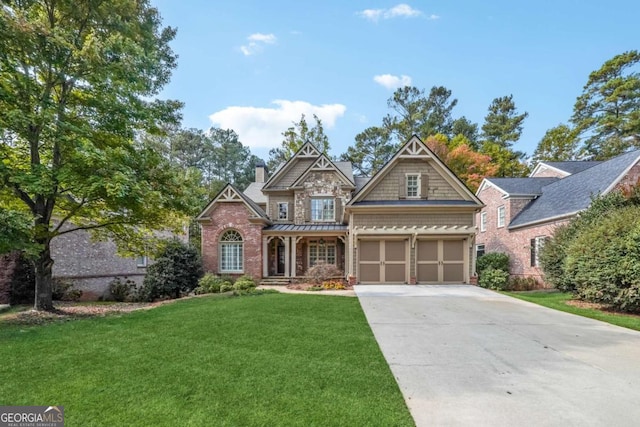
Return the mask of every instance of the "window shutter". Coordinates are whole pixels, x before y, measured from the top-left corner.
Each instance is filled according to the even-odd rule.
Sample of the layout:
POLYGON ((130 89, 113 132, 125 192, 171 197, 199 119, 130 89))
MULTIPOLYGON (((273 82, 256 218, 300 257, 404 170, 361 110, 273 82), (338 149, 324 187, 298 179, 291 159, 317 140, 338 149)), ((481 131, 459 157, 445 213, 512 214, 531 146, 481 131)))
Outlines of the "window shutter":
POLYGON ((305 202, 305 221, 309 222, 311 219, 311 202, 310 198, 307 198, 305 202))
POLYGON ((531 256, 530 261, 532 267, 536 265, 536 241, 535 239, 531 239, 530 243, 531 247, 531 253, 530 251, 531 256))
POLYGON ((428 175, 422 173, 421 178, 421 192, 420 197, 424 199, 428 199, 428 175))
POLYGON ((287 221, 291 219, 291 211, 292 203, 287 203, 286 212, 286 218, 285 218, 287 221))
POLYGON ((338 197, 338 198, 335 199, 334 206, 334 213, 335 221, 338 222, 342 222, 342 199, 338 197))
POLYGON ((399 179, 398 187, 399 193, 399 199, 405 199, 406 197, 406 177, 404 176, 400 176, 399 179))

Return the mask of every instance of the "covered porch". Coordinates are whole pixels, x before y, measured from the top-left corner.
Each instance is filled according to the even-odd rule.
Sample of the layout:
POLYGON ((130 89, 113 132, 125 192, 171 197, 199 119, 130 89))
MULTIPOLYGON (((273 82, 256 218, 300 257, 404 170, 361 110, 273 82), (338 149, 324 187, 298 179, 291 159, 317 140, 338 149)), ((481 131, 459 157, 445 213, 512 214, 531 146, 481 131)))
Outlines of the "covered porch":
POLYGON ((263 269, 263 278, 293 278, 304 277, 308 269, 319 262, 336 265, 341 271, 345 272, 345 255, 347 251, 347 233, 348 227, 344 225, 308 225, 276 224, 263 229, 262 245, 263 269))

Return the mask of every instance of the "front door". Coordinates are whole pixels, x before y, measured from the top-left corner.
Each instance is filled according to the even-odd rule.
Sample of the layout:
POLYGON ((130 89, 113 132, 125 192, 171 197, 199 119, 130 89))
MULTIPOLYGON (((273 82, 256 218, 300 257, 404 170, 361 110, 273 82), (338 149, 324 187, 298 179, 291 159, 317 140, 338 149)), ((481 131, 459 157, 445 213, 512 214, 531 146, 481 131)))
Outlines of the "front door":
POLYGON ((285 271, 285 249, 284 245, 280 240, 278 244, 276 247, 276 275, 284 275, 285 271))

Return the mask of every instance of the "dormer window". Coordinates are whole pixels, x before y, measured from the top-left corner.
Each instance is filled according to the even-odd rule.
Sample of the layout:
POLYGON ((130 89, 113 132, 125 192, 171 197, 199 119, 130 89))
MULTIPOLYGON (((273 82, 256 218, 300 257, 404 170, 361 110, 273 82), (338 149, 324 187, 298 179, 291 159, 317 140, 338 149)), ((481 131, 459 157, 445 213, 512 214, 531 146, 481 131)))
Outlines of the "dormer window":
POLYGON ((335 200, 332 198, 312 198, 311 201, 311 221, 335 221, 335 200))
POLYGON ((409 174, 406 179, 407 189, 407 197, 412 198, 419 197, 420 191, 420 178, 419 174, 409 174))
POLYGON ((278 220, 287 220, 288 218, 288 203, 286 202, 279 202, 278 205, 278 220))

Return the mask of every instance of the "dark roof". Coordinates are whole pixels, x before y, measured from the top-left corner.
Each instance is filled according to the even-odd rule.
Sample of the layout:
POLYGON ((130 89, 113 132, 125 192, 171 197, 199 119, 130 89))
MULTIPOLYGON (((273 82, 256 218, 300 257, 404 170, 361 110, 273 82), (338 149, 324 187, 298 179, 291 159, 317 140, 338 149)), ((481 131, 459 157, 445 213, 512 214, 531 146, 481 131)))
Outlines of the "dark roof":
POLYGON ((347 231, 348 227, 347 225, 337 224, 309 224, 305 225, 285 224, 274 224, 263 229, 266 231, 301 231, 310 232, 317 231, 315 232, 334 231, 347 231))
POLYGON ((355 182, 355 191, 356 193, 360 191, 366 184, 372 178, 370 177, 356 177, 354 178, 355 182))
POLYGON ((352 163, 347 161, 333 161, 333 163, 336 167, 339 170, 353 183, 355 182, 354 179, 353 171, 352 167, 352 163))
POLYGON ((578 173, 597 165, 603 162, 601 161, 565 161, 561 162, 541 162, 548 165, 566 172, 570 174, 578 173))
POLYGON ((373 200, 354 202, 352 206, 440 206, 444 205, 451 206, 478 206, 474 201, 462 200, 432 200, 416 199, 414 200, 406 199, 404 200, 373 200))
POLYGON ((560 178, 553 177, 537 178, 487 178, 487 181, 493 184, 505 192, 510 195, 529 195, 533 196, 542 194, 542 187, 543 187, 556 181, 560 178))
POLYGON ((530 203, 511 222, 508 228, 514 228, 558 217, 571 215, 587 208, 590 204, 593 197, 610 190, 613 185, 617 183, 624 173, 640 159, 640 149, 619 156, 558 180, 542 188, 542 195, 530 203))

